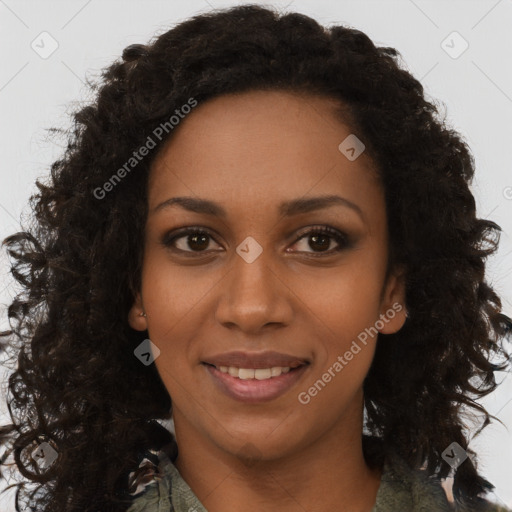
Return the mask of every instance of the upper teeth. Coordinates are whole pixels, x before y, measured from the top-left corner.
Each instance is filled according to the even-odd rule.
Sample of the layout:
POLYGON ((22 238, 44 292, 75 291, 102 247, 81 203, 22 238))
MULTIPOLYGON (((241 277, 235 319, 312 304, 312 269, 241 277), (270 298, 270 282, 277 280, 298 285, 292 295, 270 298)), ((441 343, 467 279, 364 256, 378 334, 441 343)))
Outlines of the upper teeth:
POLYGON ((222 366, 218 367, 221 372, 226 373, 234 377, 244 380, 253 379, 262 380, 267 379, 278 376, 282 374, 290 371, 290 367, 274 367, 262 369, 252 369, 222 366))

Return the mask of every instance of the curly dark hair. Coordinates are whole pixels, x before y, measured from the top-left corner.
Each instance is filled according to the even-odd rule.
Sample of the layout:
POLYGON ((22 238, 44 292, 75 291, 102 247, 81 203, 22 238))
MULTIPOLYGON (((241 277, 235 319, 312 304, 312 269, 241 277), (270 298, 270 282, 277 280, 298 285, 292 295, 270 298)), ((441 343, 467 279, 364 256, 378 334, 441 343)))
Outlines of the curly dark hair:
MULTIPOLYGON (((399 65, 400 52, 390 47, 377 47, 363 32, 344 26, 327 27, 300 13, 279 14, 273 10, 250 4, 194 16, 145 44, 133 44, 91 84, 97 95, 92 103, 76 111, 64 155, 51 165, 51 178, 36 181, 38 191, 29 198, 34 217, 29 226, 3 240, 11 259, 11 272, 22 289, 8 307, 10 331, 2 333, 4 354, 12 353, 18 367, 10 374, 8 408, 12 423, 1 428, 0 438, 5 448, 1 465, 13 454, 15 467, 31 482, 17 483, 16 504, 22 501, 47 512, 122 511, 130 504, 128 474, 136 469, 146 450, 173 445, 174 437, 159 421, 171 419, 171 399, 154 365, 144 366, 134 355, 134 350, 148 335, 130 328, 126 317, 141 283, 142 252, 147 211, 147 180, 151 165, 162 145, 173 136, 170 130, 146 157, 110 191, 106 200, 99 200, 97 192, 143 143, 149 135, 192 97, 201 103, 220 95, 258 90, 293 91, 336 99, 340 106, 340 118, 363 140, 384 184, 390 241, 390 268, 406 268, 406 296, 409 318, 398 333, 380 336, 374 359, 364 384, 366 419, 363 451, 369 464, 378 463, 389 450, 401 455, 412 468, 425 467, 429 474, 445 479, 451 469, 440 456, 454 440, 471 453, 464 414, 483 415, 485 427, 493 417, 476 401, 497 388, 494 372, 508 368, 511 356, 504 347, 511 331, 512 320, 502 312, 501 301, 484 276, 486 258, 498 249, 500 226, 489 220, 477 218, 475 201, 469 187, 474 173, 474 160, 465 141, 440 118, 437 105, 425 99, 422 84, 399 65), (59 458, 43 472, 29 456, 42 440, 55 448, 59 458)), ((469 458, 455 471, 453 490, 456 503, 463 509, 477 510, 493 486, 477 472, 475 456, 469 458)))

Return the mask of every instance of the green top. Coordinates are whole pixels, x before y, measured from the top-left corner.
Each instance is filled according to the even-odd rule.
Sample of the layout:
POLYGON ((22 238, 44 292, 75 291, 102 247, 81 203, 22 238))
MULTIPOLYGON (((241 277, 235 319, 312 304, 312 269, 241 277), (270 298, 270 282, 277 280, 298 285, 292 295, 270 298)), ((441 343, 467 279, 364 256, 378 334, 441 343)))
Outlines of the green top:
MULTIPOLYGON (((447 499, 445 492, 438 479, 430 478, 422 471, 411 471, 404 461, 397 457, 393 457, 384 463, 381 482, 372 512, 453 512, 455 508, 447 499)), ((182 477, 176 467, 164 451, 150 451, 158 461, 158 466, 146 458, 141 464, 142 471, 130 489, 137 488, 130 494, 135 498, 127 512, 208 512, 182 477)), ((511 512, 505 508, 489 503, 488 512, 511 512)))

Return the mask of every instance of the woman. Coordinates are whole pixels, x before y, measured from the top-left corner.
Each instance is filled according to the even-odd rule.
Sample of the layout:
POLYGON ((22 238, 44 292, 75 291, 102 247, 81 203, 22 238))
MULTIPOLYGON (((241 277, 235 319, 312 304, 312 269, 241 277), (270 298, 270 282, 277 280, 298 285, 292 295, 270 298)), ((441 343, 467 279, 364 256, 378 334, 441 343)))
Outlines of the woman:
POLYGON ((437 117, 437 109, 424 98, 421 84, 398 65, 394 48, 377 48, 363 32, 339 26, 327 29, 301 14, 278 15, 260 6, 244 6, 199 16, 178 25, 146 45, 132 45, 106 71, 95 102, 76 114, 76 128, 64 157, 53 165, 51 179, 34 199, 36 223, 32 231, 13 235, 4 241, 14 261, 14 275, 26 290, 9 308, 20 351, 19 366, 10 378, 12 425, 3 428, 5 442, 12 437, 14 460, 24 476, 42 485, 35 496, 19 495, 46 510, 218 511, 292 511, 501 510, 484 498, 493 486, 479 474, 463 419, 471 408, 490 417, 474 400, 496 389, 494 371, 507 368, 510 357, 503 345, 512 323, 501 311, 500 298, 484 280, 485 258, 496 250, 499 225, 477 217, 469 186, 475 165, 467 145, 437 117), (449 502, 440 482, 452 475, 454 503, 449 502), (158 422, 173 419, 175 436, 158 422))

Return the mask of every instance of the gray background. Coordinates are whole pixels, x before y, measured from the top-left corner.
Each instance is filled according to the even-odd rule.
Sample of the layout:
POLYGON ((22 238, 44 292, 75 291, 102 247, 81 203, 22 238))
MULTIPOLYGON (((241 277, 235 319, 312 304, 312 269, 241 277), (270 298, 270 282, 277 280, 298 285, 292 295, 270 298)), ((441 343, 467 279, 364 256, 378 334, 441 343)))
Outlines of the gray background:
MULTIPOLYGON (((323 24, 344 24, 364 31, 378 46, 392 46, 400 51, 408 70, 423 83, 427 95, 445 104, 448 123, 463 134, 475 155, 477 175, 473 188, 480 217, 492 219, 504 228, 499 253, 488 262, 488 280, 503 297, 505 313, 512 316, 512 178, 511 167, 512 71, 510 65, 512 55, 512 0, 450 1, 401 0, 391 1, 277 0, 271 4, 286 11, 298 11, 313 17, 323 24)), ((208 0, 148 1, 77 0, 41 1, 0 0, 0 117, 2 121, 0 128, 0 239, 18 230, 20 215, 28 212, 27 203, 37 177, 47 174, 50 165, 60 154, 63 148, 47 140, 46 127, 70 127, 69 115, 78 102, 91 98, 83 79, 97 76, 100 69, 121 55, 123 48, 130 44, 147 42, 152 36, 197 13, 246 2, 208 0), (58 43, 56 52, 44 59, 31 47, 31 43, 41 52, 58 43)), ((512 434, 512 378, 500 373, 501 388, 482 402, 490 412, 497 415, 505 425, 496 424, 487 428, 470 445, 479 455, 481 472, 496 485, 495 499, 512 507, 512 434)), ((4 253, 0 257, 0 328, 7 327, 5 307, 15 290, 8 276, 4 253)), ((14 490, 0 496, 1 510, 14 511, 12 503, 14 490)), ((6 373, 0 373, 4 395, 6 373)), ((6 413, 3 395, 0 412, 6 413)), ((9 420, 1 416, 2 424, 9 420)))

